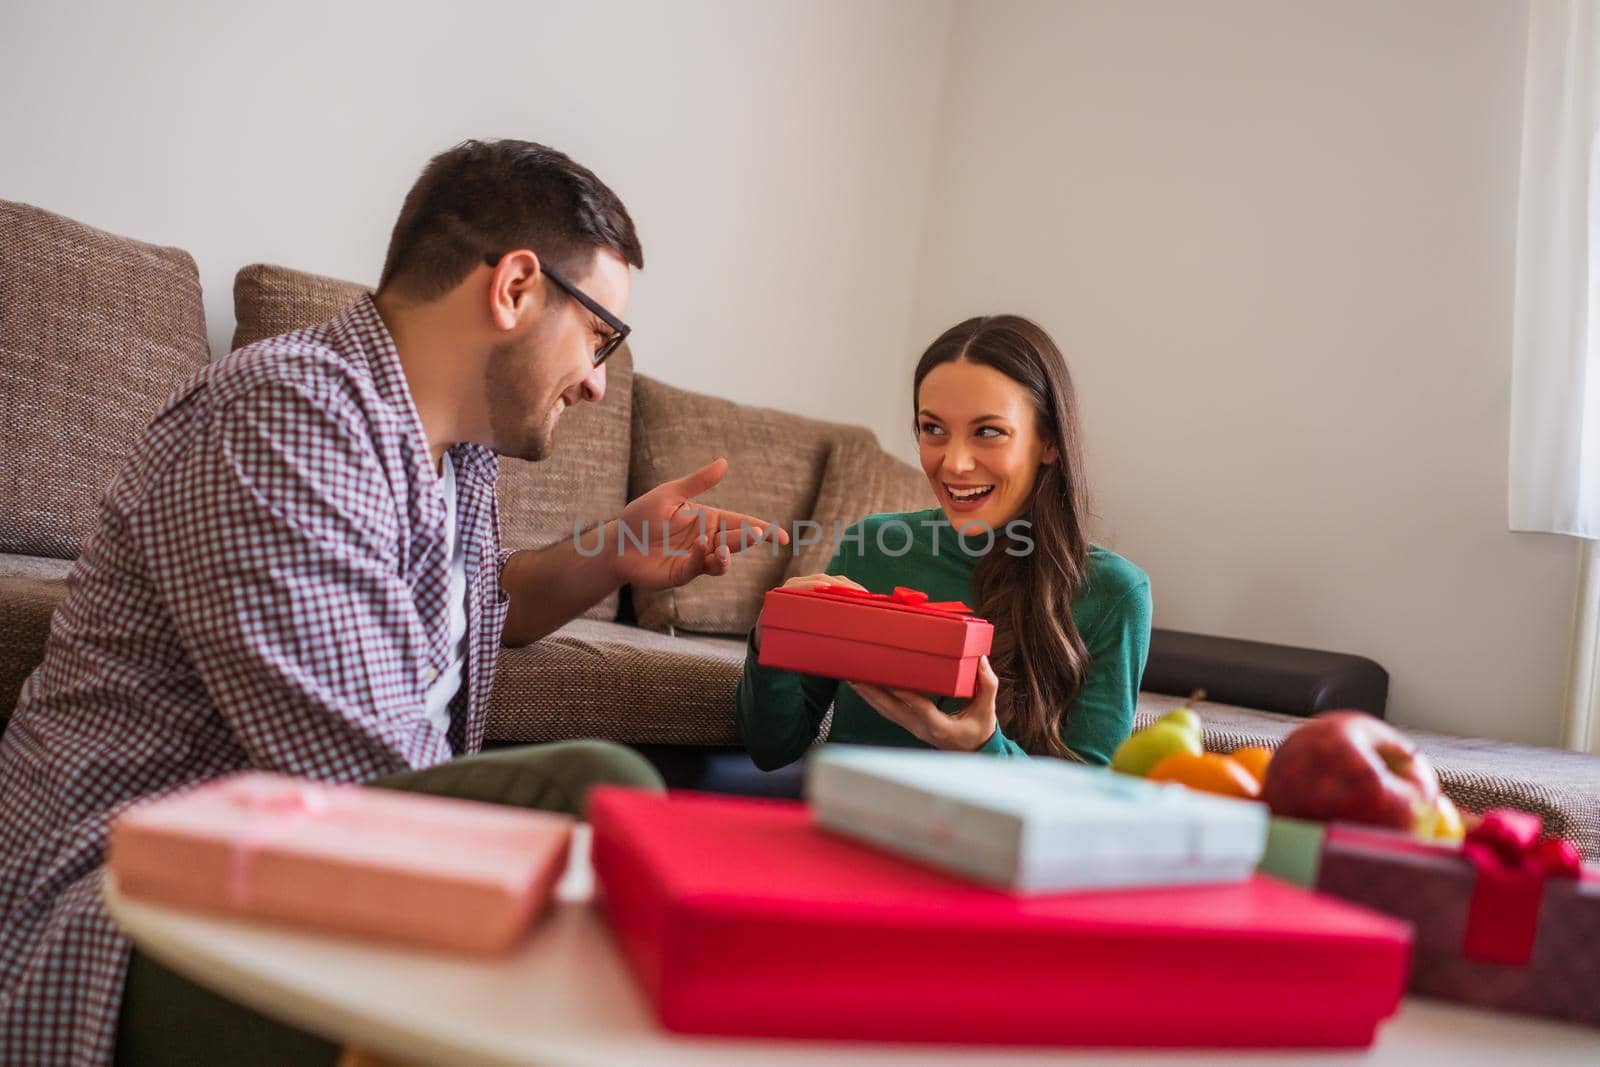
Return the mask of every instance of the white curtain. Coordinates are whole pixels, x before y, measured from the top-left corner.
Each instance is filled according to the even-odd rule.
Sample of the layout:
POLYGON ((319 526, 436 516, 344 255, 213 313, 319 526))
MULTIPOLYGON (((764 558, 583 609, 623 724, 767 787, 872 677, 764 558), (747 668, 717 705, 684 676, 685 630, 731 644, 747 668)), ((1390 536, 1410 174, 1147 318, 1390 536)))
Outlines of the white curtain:
POLYGON ((1509 516, 1511 529, 1600 538, 1600 137, 1600 0, 1531 0, 1527 57, 1518 226, 1510 442, 1509 516))

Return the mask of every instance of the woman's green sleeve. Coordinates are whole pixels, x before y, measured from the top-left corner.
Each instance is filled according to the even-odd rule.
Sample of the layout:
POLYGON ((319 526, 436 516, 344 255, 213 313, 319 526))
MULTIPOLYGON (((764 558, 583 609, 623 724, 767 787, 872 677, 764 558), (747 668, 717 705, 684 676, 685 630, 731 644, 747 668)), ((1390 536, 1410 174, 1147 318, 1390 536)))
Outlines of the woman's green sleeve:
POLYGON ((1087 763, 1108 765, 1115 749, 1131 733, 1140 686, 1148 654, 1152 613, 1150 586, 1147 578, 1132 586, 1097 623, 1092 632, 1085 635, 1090 657, 1089 671, 1062 727, 1062 741, 1087 763))

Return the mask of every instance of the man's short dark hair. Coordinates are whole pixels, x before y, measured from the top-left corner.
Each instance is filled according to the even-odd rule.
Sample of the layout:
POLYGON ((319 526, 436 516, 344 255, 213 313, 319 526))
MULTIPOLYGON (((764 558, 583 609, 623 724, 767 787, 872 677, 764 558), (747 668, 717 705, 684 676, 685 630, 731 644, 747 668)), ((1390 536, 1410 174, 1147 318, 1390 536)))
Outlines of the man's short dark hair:
POLYGON ((618 196, 590 171, 559 151, 535 143, 516 140, 466 141, 432 159, 408 194, 394 228, 378 290, 395 291, 410 299, 433 300, 455 287, 490 254, 527 248, 560 272, 582 277, 599 248, 610 249, 626 263, 643 268, 642 252, 632 220, 618 196))

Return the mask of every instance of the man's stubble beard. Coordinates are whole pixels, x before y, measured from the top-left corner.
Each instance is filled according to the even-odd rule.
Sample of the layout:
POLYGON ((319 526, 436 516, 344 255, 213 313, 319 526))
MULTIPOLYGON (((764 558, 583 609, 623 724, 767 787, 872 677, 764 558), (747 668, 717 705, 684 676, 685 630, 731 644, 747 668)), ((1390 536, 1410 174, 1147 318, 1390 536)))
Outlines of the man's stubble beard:
POLYGON ((486 402, 494 451, 500 454, 533 462, 543 461, 552 449, 555 428, 554 397, 540 408, 537 424, 529 418, 529 407, 521 398, 528 392, 526 379, 531 376, 531 353, 523 351, 524 346, 513 342, 497 347, 490 355, 485 376, 486 402))

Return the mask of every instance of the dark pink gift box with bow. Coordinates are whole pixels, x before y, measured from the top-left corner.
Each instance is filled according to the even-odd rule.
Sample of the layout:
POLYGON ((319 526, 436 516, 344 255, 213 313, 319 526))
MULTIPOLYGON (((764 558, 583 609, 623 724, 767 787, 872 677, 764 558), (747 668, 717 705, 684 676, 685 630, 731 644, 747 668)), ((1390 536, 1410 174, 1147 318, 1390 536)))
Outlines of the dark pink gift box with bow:
POLYGON ((1582 865, 1579 851, 1569 842, 1542 837, 1542 823, 1537 815, 1507 810, 1489 811, 1460 846, 1426 843, 1405 834, 1345 824, 1325 825, 1273 818, 1264 869, 1306 886, 1411 922, 1415 933, 1409 989, 1415 993, 1486 1007, 1600 1025, 1600 868, 1582 865))
POLYGON ((994 632, 991 624, 972 615, 969 607, 957 602, 930 602, 926 593, 898 586, 892 594, 877 594, 844 586, 823 586, 807 590, 773 589, 766 596, 761 617, 762 635, 759 662, 768 667, 943 696, 970 697, 974 690, 979 658, 989 652, 994 632))

